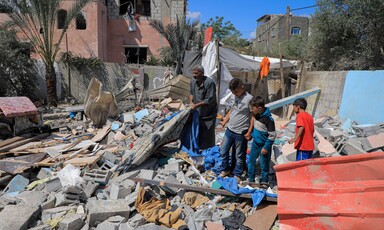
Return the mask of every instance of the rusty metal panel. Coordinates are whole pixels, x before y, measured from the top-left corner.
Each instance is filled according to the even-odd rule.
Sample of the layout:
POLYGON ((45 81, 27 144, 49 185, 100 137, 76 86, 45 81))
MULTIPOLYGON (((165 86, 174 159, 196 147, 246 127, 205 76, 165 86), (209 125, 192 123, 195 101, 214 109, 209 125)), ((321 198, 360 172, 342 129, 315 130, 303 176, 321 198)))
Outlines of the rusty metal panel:
POLYGON ((378 152, 357 155, 327 158, 319 158, 279 165, 275 166, 279 187, 278 206, 277 210, 280 221, 280 225, 282 229, 376 229, 384 224, 384 153, 378 152))

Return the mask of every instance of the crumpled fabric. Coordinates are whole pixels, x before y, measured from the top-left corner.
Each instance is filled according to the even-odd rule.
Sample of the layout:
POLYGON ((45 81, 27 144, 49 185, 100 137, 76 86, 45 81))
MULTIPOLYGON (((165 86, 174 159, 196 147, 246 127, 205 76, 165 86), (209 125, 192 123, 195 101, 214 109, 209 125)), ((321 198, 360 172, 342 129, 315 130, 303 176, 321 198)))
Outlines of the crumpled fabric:
POLYGON ((182 209, 178 208, 172 212, 172 208, 170 205, 170 200, 168 199, 159 200, 153 197, 148 201, 146 201, 146 191, 142 188, 140 188, 137 197, 135 204, 136 209, 148 222, 165 225, 165 226, 174 228, 175 229, 183 225, 186 225, 184 221, 179 219, 180 213, 181 215, 182 209))
POLYGON ((221 170, 220 169, 221 163, 222 165, 222 160, 220 148, 219 146, 214 146, 214 147, 207 149, 202 152, 202 154, 205 158, 204 159, 204 164, 205 170, 211 170, 217 174, 220 174, 221 170))
POLYGON ((226 229, 230 230, 245 229, 250 229, 242 225, 245 222, 246 218, 244 214, 240 211, 236 209, 235 209, 231 216, 222 219, 222 222, 225 228, 226 229))
POLYGON ((264 190, 252 189, 247 188, 239 187, 235 178, 231 177, 229 178, 225 178, 219 177, 216 179, 224 189, 231 192, 236 195, 245 194, 252 194, 252 196, 253 206, 256 207, 262 201, 265 196, 266 195, 270 197, 277 198, 277 194, 272 194, 268 193, 264 190))
POLYGON ((186 192, 184 195, 183 199, 182 201, 186 204, 190 206, 190 207, 194 209, 207 202, 210 200, 209 198, 198 193, 192 192, 186 192))
POLYGON ((200 122, 199 118, 199 114, 197 110, 195 110, 192 114, 192 122, 188 122, 185 126, 180 139, 181 139, 181 150, 187 153, 191 156, 200 156, 199 151, 198 141, 199 131, 199 122, 200 122))

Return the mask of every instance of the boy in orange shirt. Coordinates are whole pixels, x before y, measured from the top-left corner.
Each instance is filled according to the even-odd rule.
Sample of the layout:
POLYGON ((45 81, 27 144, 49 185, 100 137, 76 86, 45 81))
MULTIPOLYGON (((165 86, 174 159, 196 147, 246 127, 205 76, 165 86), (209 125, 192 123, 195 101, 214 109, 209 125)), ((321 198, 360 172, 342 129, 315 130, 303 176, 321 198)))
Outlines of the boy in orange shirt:
POLYGON ((294 109, 293 109, 296 114, 296 126, 295 137, 289 141, 290 144, 295 143, 294 146, 297 150, 296 161, 305 160, 311 158, 313 153, 314 147, 314 120, 312 116, 308 113, 305 110, 307 106, 307 101, 303 98, 298 98, 293 102, 294 109))

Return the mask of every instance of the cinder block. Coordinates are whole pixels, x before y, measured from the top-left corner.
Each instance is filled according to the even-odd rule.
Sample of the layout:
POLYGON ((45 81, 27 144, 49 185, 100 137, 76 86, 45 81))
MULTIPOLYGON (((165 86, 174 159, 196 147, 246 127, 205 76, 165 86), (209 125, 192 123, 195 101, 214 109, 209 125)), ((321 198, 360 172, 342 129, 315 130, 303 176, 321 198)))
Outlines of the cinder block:
POLYGON ((131 193, 132 189, 131 187, 125 187, 119 184, 114 183, 111 187, 110 198, 113 200, 123 199, 128 195, 131 193))
POLYGON ((126 202, 122 202, 121 200, 91 200, 87 202, 87 207, 88 213, 87 220, 90 226, 93 227, 102 222, 113 216, 119 215, 127 219, 129 218, 130 210, 126 202))
POLYGON ((80 196, 75 194, 69 194, 61 192, 55 194, 56 201, 55 204, 56 207, 71 204, 75 204, 80 202, 80 196))
POLYGON ((149 179, 147 180, 152 180, 154 178, 155 174, 154 170, 150 170, 145 169, 141 170, 140 171, 140 172, 137 177, 140 178, 149 179))
POLYGON ((83 179, 86 181, 91 181, 96 182, 102 184, 107 184, 109 179, 112 174, 112 172, 111 171, 107 171, 95 169, 93 169, 83 175, 83 179))

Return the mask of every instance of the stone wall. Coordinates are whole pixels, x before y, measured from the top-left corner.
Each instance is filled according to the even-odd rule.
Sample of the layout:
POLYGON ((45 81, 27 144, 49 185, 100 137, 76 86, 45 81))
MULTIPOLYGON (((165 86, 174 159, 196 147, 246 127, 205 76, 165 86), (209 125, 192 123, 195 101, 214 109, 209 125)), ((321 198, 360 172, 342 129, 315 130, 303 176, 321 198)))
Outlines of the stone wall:
MULTIPOLYGON (((84 99, 88 85, 92 78, 95 77, 102 82, 105 90, 113 92, 115 94, 119 92, 133 76, 131 70, 138 69, 133 66, 130 66, 126 64, 109 63, 105 63, 105 68, 97 68, 78 70, 72 67, 70 71, 71 73, 71 96, 80 103, 82 103, 84 99)), ((158 87, 162 84, 164 73, 167 67, 155 66, 141 66, 139 70, 136 72, 138 77, 137 82, 138 87, 144 87, 146 91, 154 89, 158 87)), ((68 86, 69 78, 68 69, 66 65, 62 63, 59 63, 59 67, 62 78, 62 99, 70 94, 68 92, 69 88, 68 86)))
MULTIPOLYGON (((339 114, 339 110, 341 103, 346 78, 348 71, 337 71, 333 72, 321 71, 317 71, 315 72, 307 72, 303 74, 301 81, 300 92, 311 89, 315 87, 320 87, 321 91, 319 100, 315 115, 315 117, 319 117, 325 115, 334 116, 339 114)), ((309 104, 307 109, 310 113, 313 109, 316 98, 316 94, 307 98, 309 104)))

